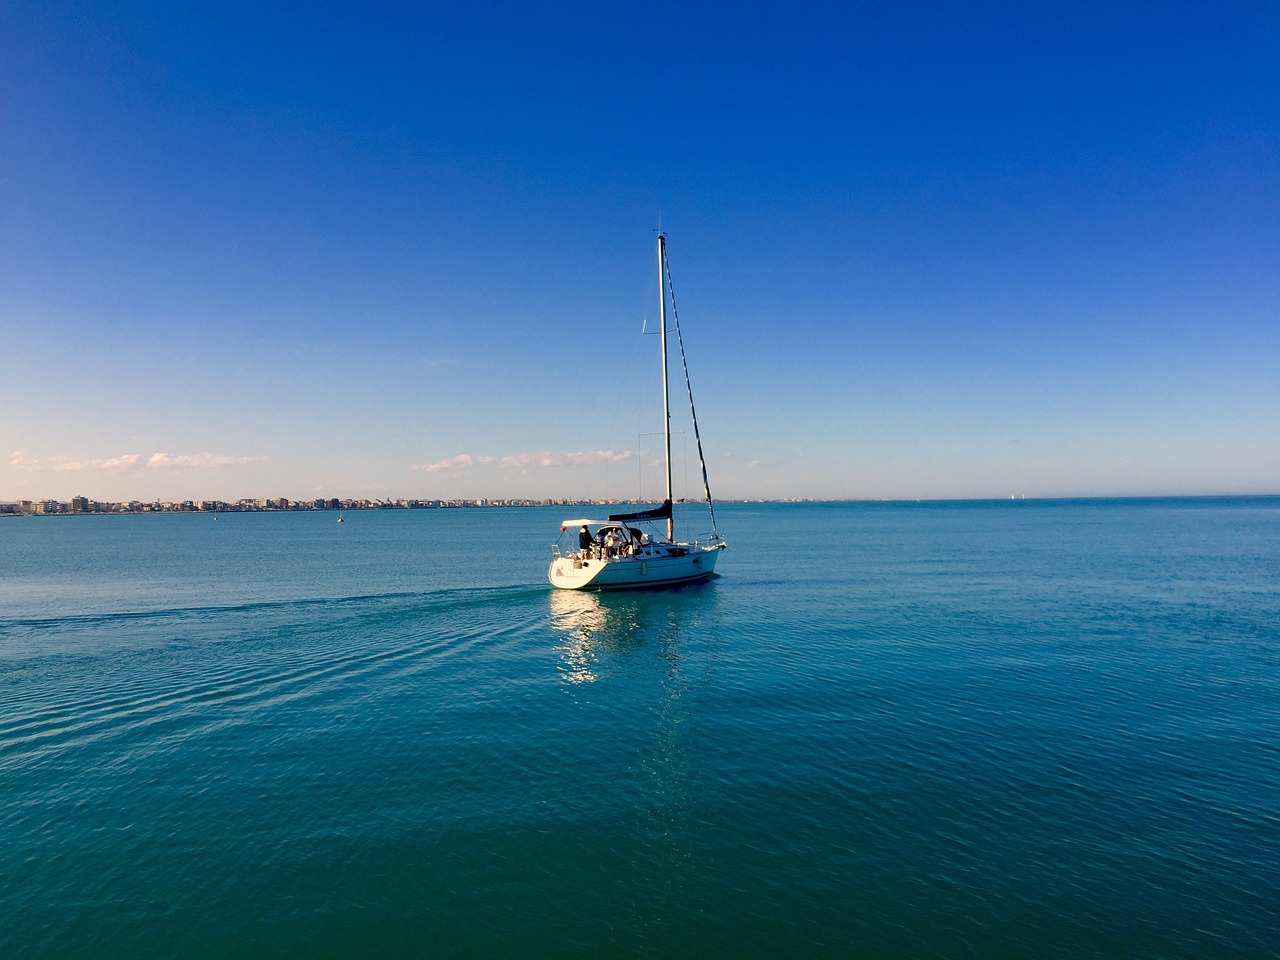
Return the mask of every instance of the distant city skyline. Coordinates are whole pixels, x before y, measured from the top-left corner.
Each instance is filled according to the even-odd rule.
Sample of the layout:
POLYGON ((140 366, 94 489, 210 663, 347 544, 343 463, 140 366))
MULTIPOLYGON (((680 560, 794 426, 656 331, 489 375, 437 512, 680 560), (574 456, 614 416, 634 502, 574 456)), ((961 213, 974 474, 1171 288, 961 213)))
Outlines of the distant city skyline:
MULTIPOLYGON (((652 12, 572 4, 554 10, 395 4, 375 10, 142 4, 123 6, 10 5, 0 44, 0 500, 236 500, 278 490, 299 498, 654 498, 657 354, 654 231, 664 229, 714 495, 725 499, 900 499, 1247 494, 1280 493, 1280 8, 1274 4, 1013 6, 704 4, 652 12)), ((677 422, 677 495, 699 495, 687 424, 677 422)))
POLYGON ((306 500, 292 500, 286 497, 241 498, 235 501, 188 499, 166 501, 155 500, 98 501, 78 495, 65 502, 50 498, 0 503, 0 515, 75 515, 165 512, 201 512, 206 513, 268 511, 328 511, 392 509, 417 509, 469 507, 594 506, 623 504, 629 501, 578 501, 574 500, 513 498, 503 499, 478 499, 458 498, 446 500, 408 498, 383 499, 369 498, 318 498, 306 500))

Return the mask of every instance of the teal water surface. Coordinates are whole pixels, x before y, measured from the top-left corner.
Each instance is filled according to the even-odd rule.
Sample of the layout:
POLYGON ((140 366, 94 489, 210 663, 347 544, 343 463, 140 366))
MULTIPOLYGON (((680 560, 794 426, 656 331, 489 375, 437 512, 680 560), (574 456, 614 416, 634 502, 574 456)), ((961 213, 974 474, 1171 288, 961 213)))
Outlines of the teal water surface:
POLYGON ((17 518, 0 521, 0 957, 926 957, 1270 957, 1280 949, 1280 499, 721 506, 717 519, 730 544, 713 583, 654 593, 589 595, 552 591, 544 576, 561 513, 543 508, 358 512, 339 525, 329 513, 17 518))

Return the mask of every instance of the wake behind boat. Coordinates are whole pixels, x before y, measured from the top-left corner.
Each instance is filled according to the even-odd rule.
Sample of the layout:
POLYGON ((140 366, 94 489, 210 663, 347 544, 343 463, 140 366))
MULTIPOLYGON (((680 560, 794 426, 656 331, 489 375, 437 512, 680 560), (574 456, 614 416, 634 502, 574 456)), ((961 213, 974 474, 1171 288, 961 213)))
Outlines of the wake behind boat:
POLYGON ((683 365, 706 501, 710 512, 711 532, 704 540, 676 541, 672 500, 671 448, 666 315, 667 291, 670 281, 663 233, 658 235, 659 305, 663 401, 666 498, 661 505, 650 510, 610 515, 604 520, 572 519, 561 522, 561 540, 553 546, 553 558, 547 574, 553 586, 565 589, 638 589, 671 586, 705 579, 713 575, 718 554, 727 545, 715 529, 714 503, 711 498, 677 314, 672 310, 683 365), (665 532, 655 525, 665 522, 665 532))

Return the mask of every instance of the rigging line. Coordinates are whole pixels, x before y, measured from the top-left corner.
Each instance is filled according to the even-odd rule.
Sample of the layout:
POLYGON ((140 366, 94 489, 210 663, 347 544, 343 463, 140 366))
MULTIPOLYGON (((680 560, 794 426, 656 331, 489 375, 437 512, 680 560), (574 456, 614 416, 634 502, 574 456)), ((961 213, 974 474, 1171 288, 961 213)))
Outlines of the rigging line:
POLYGON ((708 475, 701 443, 687 362, 676 305, 673 285, 664 248, 663 253, 663 266, 671 302, 672 312, 688 395, 700 468, 702 476, 704 493, 709 509, 713 536, 718 536, 714 512, 714 505, 710 491, 708 475))

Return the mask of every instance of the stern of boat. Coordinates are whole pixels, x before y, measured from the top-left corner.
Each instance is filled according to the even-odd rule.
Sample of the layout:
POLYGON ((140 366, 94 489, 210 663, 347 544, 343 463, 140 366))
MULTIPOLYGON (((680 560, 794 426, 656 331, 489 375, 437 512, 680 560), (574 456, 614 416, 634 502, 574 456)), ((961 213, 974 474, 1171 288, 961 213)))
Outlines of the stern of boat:
POLYGON ((589 586, 605 567, 604 562, 599 560, 584 560, 576 555, 556 556, 549 565, 548 578, 553 586, 563 589, 583 589, 589 586))

